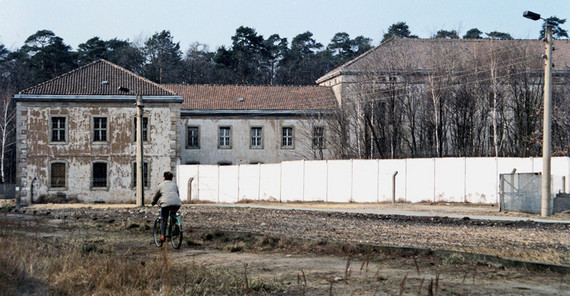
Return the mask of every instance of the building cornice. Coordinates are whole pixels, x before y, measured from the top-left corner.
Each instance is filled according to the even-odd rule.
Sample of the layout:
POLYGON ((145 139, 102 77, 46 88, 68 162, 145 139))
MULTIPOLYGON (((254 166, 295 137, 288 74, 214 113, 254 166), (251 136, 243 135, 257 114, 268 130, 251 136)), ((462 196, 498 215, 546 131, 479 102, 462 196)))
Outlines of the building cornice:
POLYGON ((224 117, 225 116, 290 116, 316 116, 331 115, 335 112, 332 110, 181 110, 181 116, 184 117, 214 116, 224 117))
MULTIPOLYGON (((126 102, 128 103, 136 101, 136 97, 131 95, 130 96, 126 95, 121 96, 113 95, 44 95, 22 94, 15 94, 14 97, 17 102, 79 102, 102 103, 122 103, 126 102)), ((179 96, 142 96, 143 102, 154 103, 183 103, 183 98, 179 96)))

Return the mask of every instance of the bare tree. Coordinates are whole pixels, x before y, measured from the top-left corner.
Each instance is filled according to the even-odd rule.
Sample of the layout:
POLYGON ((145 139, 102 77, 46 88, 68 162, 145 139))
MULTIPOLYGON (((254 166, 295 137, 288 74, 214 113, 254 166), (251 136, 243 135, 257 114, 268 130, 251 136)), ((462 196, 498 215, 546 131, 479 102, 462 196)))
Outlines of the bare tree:
MULTIPOLYGON (((347 70, 349 85, 343 92, 342 117, 342 126, 339 130, 345 131, 345 153, 350 150, 351 157, 366 158, 434 157, 457 156, 526 156, 539 155, 542 87, 541 61, 539 57, 542 47, 539 42, 514 40, 474 40, 466 41, 441 39, 423 40, 396 40, 383 43, 375 50, 351 64, 347 70)), ((554 140, 559 155, 570 149, 570 137, 565 136, 570 129, 567 118, 566 83, 560 80, 555 95, 559 97, 556 102, 553 128, 558 138, 554 140)))
POLYGON ((15 106, 12 96, 14 91, 10 88, 6 88, 0 91, 0 178, 2 183, 6 181, 8 172, 7 171, 7 167, 12 167, 15 160, 11 157, 7 157, 11 149, 15 148, 15 132, 16 126, 15 121, 16 117, 15 106))

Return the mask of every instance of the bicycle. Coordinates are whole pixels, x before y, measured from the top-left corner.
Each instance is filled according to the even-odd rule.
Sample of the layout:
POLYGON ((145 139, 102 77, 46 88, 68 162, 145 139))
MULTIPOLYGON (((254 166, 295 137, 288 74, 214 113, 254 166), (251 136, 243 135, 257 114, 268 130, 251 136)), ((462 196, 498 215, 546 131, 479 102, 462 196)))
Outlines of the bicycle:
MULTIPOLYGON (((182 224, 178 213, 173 215, 171 214, 169 215, 170 221, 167 226, 166 239, 170 239, 171 244, 173 248, 178 249, 181 247, 183 238, 182 224)), ((161 234, 162 217, 158 217, 155 221, 153 229, 153 235, 155 244, 158 248, 162 246, 162 242, 160 242, 161 234)))

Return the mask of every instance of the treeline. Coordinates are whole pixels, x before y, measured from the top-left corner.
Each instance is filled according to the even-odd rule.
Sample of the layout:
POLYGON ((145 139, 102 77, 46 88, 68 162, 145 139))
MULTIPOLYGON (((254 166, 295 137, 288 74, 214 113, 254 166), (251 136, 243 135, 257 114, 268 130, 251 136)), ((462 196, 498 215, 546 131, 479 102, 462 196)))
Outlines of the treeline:
MULTIPOLYGON (((105 40, 98 37, 93 37, 82 43, 74 50, 60 37, 50 30, 41 30, 28 37, 21 48, 11 51, 0 43, 0 87, 19 90, 55 77, 83 65, 102 58, 126 68, 142 76, 158 83, 215 84, 280 85, 311 85, 324 74, 372 48, 372 39, 364 36, 351 37, 347 32, 337 32, 326 46, 316 41, 309 31, 297 35, 290 40, 275 33, 266 38, 258 33, 253 28, 240 26, 231 38, 231 45, 212 50, 205 44, 195 41, 183 52, 180 45, 167 29, 156 33, 139 44, 116 38, 105 40)), ((397 22, 389 27, 383 36, 382 41, 393 37, 406 38, 418 38, 410 32, 406 22, 397 22)), ((509 33, 497 32, 484 33, 473 27, 462 38, 512 39, 509 33)), ((430 38, 460 38, 456 30, 439 30, 430 38)), ((566 31, 556 31, 558 38, 567 36, 566 31)), ((560 25, 566 20, 555 19, 560 25)))
POLYGON ((305 85, 314 84, 316 79, 336 67, 372 48, 371 39, 361 36, 354 38, 343 32, 335 34, 327 46, 316 41, 311 32, 305 32, 297 35, 290 41, 275 34, 265 38, 252 28, 243 26, 238 28, 233 36, 231 46, 223 46, 211 52, 206 44, 195 42, 190 45, 186 52, 182 52, 180 43, 175 41, 170 32, 165 30, 154 34, 141 45, 125 40, 114 38, 106 41, 96 36, 80 44, 75 51, 51 30, 40 30, 26 39, 22 47, 13 52, 0 43, 0 71, 2 75, 2 87, 21 89, 50 79, 83 65, 102 58, 126 68, 142 76, 158 83, 218 84, 279 85, 305 85))

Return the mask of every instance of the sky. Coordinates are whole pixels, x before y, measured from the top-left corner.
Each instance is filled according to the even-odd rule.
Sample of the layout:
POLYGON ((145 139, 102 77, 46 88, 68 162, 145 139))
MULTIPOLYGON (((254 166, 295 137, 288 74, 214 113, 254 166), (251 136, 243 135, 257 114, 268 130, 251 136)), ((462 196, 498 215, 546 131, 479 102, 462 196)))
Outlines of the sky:
MULTIPOLYGON (((0 0, 0 42, 12 51, 22 46, 27 37, 42 29, 49 29, 75 49, 77 45, 97 36, 105 40, 113 38, 126 39, 141 44, 155 33, 168 29, 176 42, 180 42, 181 48, 185 51, 192 42, 206 43, 211 51, 223 45, 231 45, 231 37, 239 26, 251 27, 266 38, 275 33, 291 41, 295 35, 308 31, 312 32, 316 40, 326 46, 336 32, 347 32, 351 38, 361 35, 373 39, 373 45, 377 45, 390 25, 400 21, 406 22, 413 34, 423 38, 428 38, 441 29, 458 31, 461 37, 468 29, 477 28, 484 32, 498 31, 508 33, 516 39, 538 38, 541 21, 535 22, 521 17, 525 10, 535 11, 545 17, 555 16, 570 19, 570 0, 377 0, 354 1, 346 0, 152 0, 0 0)), ((570 20, 563 28, 570 30, 570 20)))

